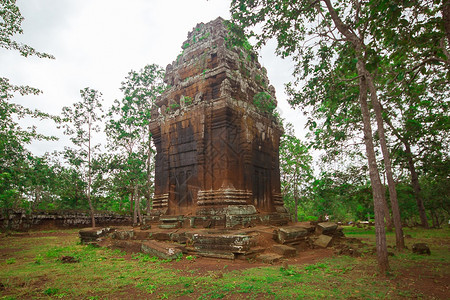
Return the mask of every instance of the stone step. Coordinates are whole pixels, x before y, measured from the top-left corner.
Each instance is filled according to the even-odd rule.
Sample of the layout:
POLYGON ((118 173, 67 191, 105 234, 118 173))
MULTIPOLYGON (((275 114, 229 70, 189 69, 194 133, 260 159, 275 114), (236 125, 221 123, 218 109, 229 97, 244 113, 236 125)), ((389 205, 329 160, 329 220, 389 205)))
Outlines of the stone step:
POLYGON ((266 253, 259 255, 256 259, 264 263, 272 264, 277 262, 279 261, 283 258, 281 255, 273 253, 266 253))
POLYGON ((272 251, 275 253, 280 255, 284 257, 294 257, 297 255, 297 251, 296 248, 290 247, 291 246, 277 244, 272 246, 272 251))

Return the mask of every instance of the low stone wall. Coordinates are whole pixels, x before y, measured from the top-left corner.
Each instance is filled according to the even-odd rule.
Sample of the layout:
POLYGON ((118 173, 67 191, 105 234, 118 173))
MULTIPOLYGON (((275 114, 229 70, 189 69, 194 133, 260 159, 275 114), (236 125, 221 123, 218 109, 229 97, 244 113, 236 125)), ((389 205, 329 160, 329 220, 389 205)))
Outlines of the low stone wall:
MULTIPOLYGON (((10 211, 7 216, 0 215, 0 227, 3 229, 7 229, 21 231, 32 229, 72 228, 91 227, 91 218, 89 212, 77 211, 36 211, 29 214, 23 211, 10 211)), ((132 218, 129 216, 125 216, 107 212, 95 214, 96 226, 128 226, 132 224, 132 218)))

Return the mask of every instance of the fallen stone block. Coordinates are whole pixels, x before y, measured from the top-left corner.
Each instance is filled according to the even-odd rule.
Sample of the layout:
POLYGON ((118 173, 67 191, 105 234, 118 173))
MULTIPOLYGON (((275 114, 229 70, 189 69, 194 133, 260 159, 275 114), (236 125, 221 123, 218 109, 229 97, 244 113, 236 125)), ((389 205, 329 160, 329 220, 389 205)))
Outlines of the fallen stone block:
POLYGON ((187 240, 186 233, 184 232, 180 233, 176 232, 174 232, 170 234, 170 240, 181 244, 186 244, 187 240))
POLYGON ((314 245, 323 248, 327 248, 330 244, 332 240, 332 237, 327 235, 321 234, 314 243, 314 245))
POLYGON ((325 234, 326 235, 333 235, 336 230, 338 225, 336 223, 330 222, 323 222, 317 224, 316 229, 315 231, 317 235, 325 234))
POLYGON ((84 228, 86 229, 81 229, 79 232, 80 239, 82 244, 88 244, 95 243, 99 241, 110 232, 114 230, 110 228, 84 228))
POLYGON ((273 245, 272 247, 272 251, 275 253, 280 255, 284 257, 295 257, 297 254, 297 249, 286 245, 273 245))
POLYGON ((281 227, 277 230, 275 232, 275 240, 280 243, 283 244, 294 244, 297 242, 301 242, 308 233, 307 229, 301 226, 288 226, 286 227, 281 227))
POLYGON ((119 240, 128 240, 133 238, 134 236, 134 230, 132 229, 119 229, 121 230, 116 230, 112 235, 111 237, 114 239, 119 240))
POLYGON ((430 255, 431 253, 430 249, 426 243, 416 243, 412 245, 412 252, 416 254, 426 254, 430 255))
POLYGON ((181 256, 182 255, 182 251, 169 244, 164 243, 155 241, 146 241, 141 243, 141 252, 155 256, 159 258, 166 259, 175 259, 181 256))
POLYGON ((257 257, 257 260, 262 261, 260 262, 272 264, 279 261, 283 258, 281 255, 270 253, 266 253, 268 254, 262 254, 257 257))

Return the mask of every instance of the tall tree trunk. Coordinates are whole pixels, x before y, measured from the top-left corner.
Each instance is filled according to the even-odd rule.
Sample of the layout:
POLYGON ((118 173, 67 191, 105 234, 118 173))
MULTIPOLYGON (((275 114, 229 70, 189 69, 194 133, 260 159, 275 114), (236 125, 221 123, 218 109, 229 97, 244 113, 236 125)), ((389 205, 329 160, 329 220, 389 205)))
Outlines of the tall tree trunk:
POLYGON ((384 211, 383 207, 384 197, 384 189, 381 182, 378 170, 374 148, 370 116, 367 100, 367 84, 365 76, 365 69, 362 62, 358 61, 357 65, 360 76, 360 93, 359 97, 363 122, 364 139, 368 161, 370 177, 374 202, 375 223, 376 237, 376 243, 378 266, 381 273, 384 274, 390 269, 389 267, 387 249, 385 228, 384 219, 384 211))
POLYGON ((136 189, 136 204, 135 204, 137 208, 138 222, 138 223, 142 224, 143 222, 143 220, 140 207, 140 197, 139 188, 137 184, 136 189))
POLYGON ((396 242, 397 250, 401 251, 405 248, 402 226, 401 221, 401 217, 397 197, 396 187, 394 182, 392 169, 390 155, 387 145, 384 128, 384 124, 382 114, 381 106, 378 99, 376 92, 376 88, 372 77, 367 75, 367 81, 369 88, 372 103, 375 113, 378 131, 384 162, 387 180, 388 182, 389 195, 390 199, 396 236, 396 242))
POLYGON ((405 152, 407 156, 408 163, 408 167, 410 172, 411 178, 411 182, 414 192, 421 222, 422 226, 425 228, 429 228, 424 205, 423 200, 421 194, 421 189, 416 170, 414 164, 413 157, 411 151, 411 149, 408 143, 404 143, 405 147, 405 152))
POLYGON ((294 186, 294 218, 294 222, 297 223, 298 221, 298 203, 297 186, 297 178, 295 175, 294 186))
POLYGON ((134 227, 137 223, 137 213, 136 198, 134 192, 133 195, 134 204, 133 217, 133 225, 134 227))
POLYGON ((438 228, 439 226, 439 222, 436 214, 434 209, 432 209, 430 210, 432 219, 433 226, 434 228, 438 228))
POLYGON ((96 227, 94 213, 94 211, 91 198, 91 184, 92 180, 91 175, 91 124, 89 121, 88 132, 88 194, 87 192, 89 206, 90 208, 91 219, 92 227, 96 227))
POLYGON ((133 215, 134 209, 133 210, 134 194, 134 189, 131 189, 129 196, 130 206, 130 215, 133 215))
POLYGON ((367 71, 365 67, 362 52, 364 40, 363 35, 360 33, 361 38, 357 36, 355 32, 350 30, 350 27, 345 24, 339 17, 330 0, 323 0, 334 23, 339 32, 344 35, 347 41, 351 43, 356 52, 357 64, 357 69, 359 77, 359 99, 363 122, 364 139, 369 167, 369 171, 371 182, 374 201, 375 224, 376 236, 376 243, 378 266, 381 274, 385 274, 389 269, 386 240, 383 205, 383 200, 384 190, 382 186, 378 170, 374 148, 369 108, 367 102, 367 84, 366 77, 367 71))
POLYGON ((410 145, 409 141, 401 136, 397 129, 393 125, 390 121, 386 116, 384 119, 394 134, 403 144, 405 148, 405 153, 407 157, 408 164, 408 168, 410 172, 411 184, 413 188, 414 194, 416 201, 422 226, 425 228, 429 228, 423 201, 421 194, 421 189, 414 163, 413 156, 410 145))
MULTIPOLYGON (((386 199, 385 195, 383 193, 383 205, 386 223, 387 231, 391 231, 393 227, 393 224, 392 219, 390 213, 389 207, 387 202, 386 199)), ((383 183, 383 190, 385 189, 385 185, 383 183)))

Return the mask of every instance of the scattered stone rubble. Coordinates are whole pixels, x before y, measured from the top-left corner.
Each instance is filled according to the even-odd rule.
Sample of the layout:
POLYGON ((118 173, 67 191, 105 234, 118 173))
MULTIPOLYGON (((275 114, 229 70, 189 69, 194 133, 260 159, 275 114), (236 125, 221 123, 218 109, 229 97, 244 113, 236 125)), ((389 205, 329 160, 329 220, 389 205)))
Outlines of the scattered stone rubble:
POLYGON ((97 228, 87 228, 80 231, 80 239, 83 244, 93 244, 101 246, 120 249, 125 251, 145 253, 163 259, 176 259, 182 254, 224 259, 255 259, 267 263, 274 263, 286 258, 297 257, 304 249, 324 248, 331 247, 335 243, 340 245, 343 237, 341 228, 334 223, 328 222, 315 225, 307 223, 300 223, 294 226, 259 226, 238 229, 178 228, 164 229, 160 228, 148 229, 143 230, 137 227, 97 228))

